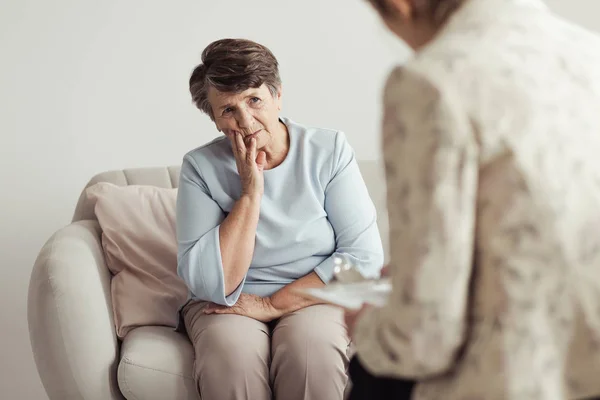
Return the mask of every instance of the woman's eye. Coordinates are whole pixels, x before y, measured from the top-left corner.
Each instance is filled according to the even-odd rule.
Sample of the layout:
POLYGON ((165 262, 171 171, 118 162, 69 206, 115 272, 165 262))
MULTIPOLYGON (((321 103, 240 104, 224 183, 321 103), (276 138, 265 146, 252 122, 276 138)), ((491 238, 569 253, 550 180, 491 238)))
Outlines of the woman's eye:
POLYGON ((223 110, 223 115, 231 113, 234 110, 231 108, 227 108, 223 110))
POLYGON ((260 98, 257 97, 253 97, 251 100, 252 103, 256 103, 260 102, 260 98))

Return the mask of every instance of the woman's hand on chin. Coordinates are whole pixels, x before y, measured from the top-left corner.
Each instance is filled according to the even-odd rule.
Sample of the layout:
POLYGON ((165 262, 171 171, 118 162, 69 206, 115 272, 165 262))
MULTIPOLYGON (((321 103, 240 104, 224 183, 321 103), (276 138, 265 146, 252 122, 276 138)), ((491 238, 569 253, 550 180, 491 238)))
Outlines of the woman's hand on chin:
POLYGON ((228 134, 231 144, 241 182, 242 190, 242 195, 255 196, 263 197, 264 189, 264 169, 266 165, 266 152, 257 150, 257 142, 255 138, 251 139, 247 146, 240 132, 235 132, 231 134, 228 134))
POLYGON ((281 317, 281 313, 271 304, 270 299, 250 294, 242 293, 235 305, 229 307, 211 303, 204 309, 204 314, 233 314, 245 316, 266 323, 281 317))

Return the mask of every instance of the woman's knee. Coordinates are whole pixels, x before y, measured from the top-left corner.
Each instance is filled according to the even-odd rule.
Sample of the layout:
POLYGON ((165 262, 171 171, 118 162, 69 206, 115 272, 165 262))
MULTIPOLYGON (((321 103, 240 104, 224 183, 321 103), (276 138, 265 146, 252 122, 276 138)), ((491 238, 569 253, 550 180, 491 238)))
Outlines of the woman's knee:
POLYGON ((348 361, 346 353, 348 345, 348 339, 340 317, 326 309, 322 310, 316 308, 285 317, 277 325, 273 333, 272 342, 272 349, 271 378, 274 383, 274 390, 277 397, 293 400, 298 399, 341 400, 348 380, 346 373, 348 361))
MULTIPOLYGON (((261 324, 247 323, 243 320, 238 324, 231 321, 218 322, 204 326, 201 333, 196 336, 196 340, 194 344, 196 360, 196 375, 223 377, 226 376, 228 380, 247 379, 251 374, 268 375, 270 352, 270 341, 268 331, 261 324)), ((218 318, 226 316, 214 316, 218 318)), ((237 317, 241 319, 246 317, 237 317)))
POLYGON ((277 346, 274 346, 273 353, 274 363, 280 360, 285 360, 300 370, 304 371, 307 368, 322 370, 324 374, 338 368, 345 368, 348 361, 347 352, 347 343, 343 340, 336 338, 326 337, 315 334, 310 334, 303 338, 295 335, 289 336, 277 346))
POLYGON ((343 325, 335 318, 328 318, 336 314, 326 309, 312 309, 312 314, 295 316, 295 318, 290 318, 283 324, 276 327, 273 336, 273 364, 284 361, 292 367, 302 370, 308 368, 321 371, 326 374, 330 371, 334 371, 346 368, 348 361, 347 350, 350 343, 343 325))
POLYGON ((244 317, 222 318, 223 316, 217 316, 201 326, 197 326, 202 330, 196 332, 194 344, 195 358, 194 374, 199 393, 203 399, 232 399, 267 400, 271 398, 271 390, 269 386, 269 360, 270 344, 268 332, 265 326, 257 321, 244 321, 244 317))

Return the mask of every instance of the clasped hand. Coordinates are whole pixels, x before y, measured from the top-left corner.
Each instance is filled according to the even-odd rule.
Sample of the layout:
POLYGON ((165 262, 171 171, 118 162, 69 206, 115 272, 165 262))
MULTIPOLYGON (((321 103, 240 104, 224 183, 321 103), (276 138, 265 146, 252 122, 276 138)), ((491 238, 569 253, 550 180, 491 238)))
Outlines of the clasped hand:
POLYGON ((281 316, 277 309, 272 305, 268 297, 264 298, 256 295, 242 293, 235 305, 229 307, 213 303, 209 303, 204 310, 204 314, 233 314, 240 315, 255 319, 262 322, 269 322, 280 317, 281 316))

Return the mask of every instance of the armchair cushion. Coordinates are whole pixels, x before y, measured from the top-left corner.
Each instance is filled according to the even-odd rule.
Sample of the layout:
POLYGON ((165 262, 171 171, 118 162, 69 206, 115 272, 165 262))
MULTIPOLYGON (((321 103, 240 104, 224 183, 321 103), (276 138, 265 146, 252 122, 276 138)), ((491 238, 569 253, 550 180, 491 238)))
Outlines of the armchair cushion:
POLYGON ((185 333, 180 333, 166 327, 141 327, 132 330, 124 340, 121 349, 121 358, 118 369, 118 382, 120 390, 127 399, 162 400, 166 399, 175 400, 200 400, 193 377, 194 352, 192 345, 185 333))
POLYGON ((124 338, 131 329, 140 326, 154 326, 177 327, 177 310, 186 301, 188 293, 187 287, 177 274, 175 219, 177 190, 141 185, 121 186, 103 182, 87 188, 87 196, 94 206, 94 210, 102 231, 102 244, 107 265, 113 276, 111 283, 111 293, 115 327, 118 338, 124 338))

